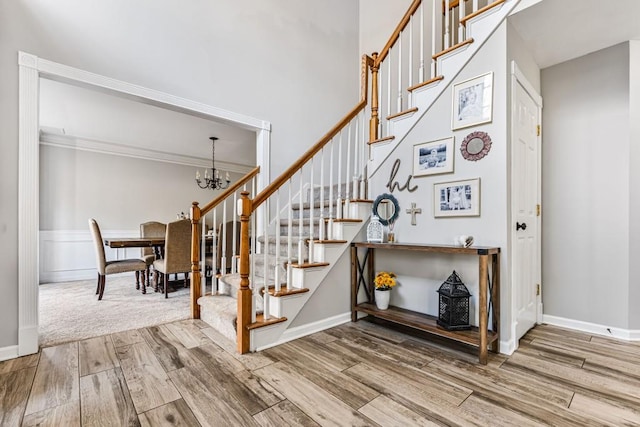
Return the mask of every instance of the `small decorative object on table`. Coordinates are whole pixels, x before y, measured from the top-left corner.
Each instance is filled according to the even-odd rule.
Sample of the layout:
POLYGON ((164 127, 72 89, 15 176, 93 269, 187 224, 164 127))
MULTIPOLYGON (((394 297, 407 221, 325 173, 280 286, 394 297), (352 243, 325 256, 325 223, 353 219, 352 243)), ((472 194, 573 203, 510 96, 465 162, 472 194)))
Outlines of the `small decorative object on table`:
POLYGON ((469 299, 471 295, 457 273, 454 271, 442 285, 437 292, 439 293, 439 315, 436 323, 448 330, 456 330, 471 329, 470 323, 469 306, 469 299))
POLYGON ((374 243, 383 243, 383 227, 377 215, 372 215, 369 223, 367 227, 367 242, 374 243))
POLYGON ((472 245, 474 240, 473 236, 465 235, 456 236, 454 240, 455 245, 458 246, 466 248, 471 246, 472 245))
POLYGON ((390 294, 390 290, 397 285, 395 273, 391 272, 383 272, 378 273, 374 279, 375 293, 375 299, 377 308, 381 310, 385 310, 389 307, 390 294))

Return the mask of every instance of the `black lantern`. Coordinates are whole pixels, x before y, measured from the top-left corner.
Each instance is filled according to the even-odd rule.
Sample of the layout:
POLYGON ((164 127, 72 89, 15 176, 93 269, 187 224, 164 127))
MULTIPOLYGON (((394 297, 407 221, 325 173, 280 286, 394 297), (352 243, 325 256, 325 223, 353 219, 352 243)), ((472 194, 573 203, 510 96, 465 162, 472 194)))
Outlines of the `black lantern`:
POLYGON ((470 323, 469 306, 469 299, 471 295, 468 290, 455 271, 454 271, 442 285, 437 292, 439 293, 439 314, 437 322, 438 325, 448 330, 458 330, 471 329, 470 323))

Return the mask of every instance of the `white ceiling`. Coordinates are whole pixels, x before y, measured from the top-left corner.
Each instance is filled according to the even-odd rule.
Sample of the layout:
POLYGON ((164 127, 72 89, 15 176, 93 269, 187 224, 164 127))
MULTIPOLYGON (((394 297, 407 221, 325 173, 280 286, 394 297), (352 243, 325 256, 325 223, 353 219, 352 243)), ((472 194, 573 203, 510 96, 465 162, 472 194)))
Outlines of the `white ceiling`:
POLYGON ((74 137, 78 140, 90 140, 156 152, 167 153, 210 160, 212 147, 209 137, 214 136, 218 137, 215 147, 216 161, 248 166, 256 166, 256 132, 169 110, 104 93, 46 79, 41 79, 40 90, 40 124, 42 132, 74 137))
POLYGON ((518 12, 510 17, 510 21, 528 46, 541 69, 626 41, 640 38, 640 0, 544 0, 537 2, 529 0, 522 0, 522 3, 537 3, 532 6, 518 12))

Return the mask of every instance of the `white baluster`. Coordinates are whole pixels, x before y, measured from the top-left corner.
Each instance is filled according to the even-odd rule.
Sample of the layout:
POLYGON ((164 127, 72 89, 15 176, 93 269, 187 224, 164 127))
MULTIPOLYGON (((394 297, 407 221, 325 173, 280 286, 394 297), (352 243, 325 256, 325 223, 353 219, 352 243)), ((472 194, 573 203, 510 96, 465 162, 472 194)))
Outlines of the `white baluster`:
MULTIPOLYGON (((337 193, 339 200, 342 196, 342 163, 343 141, 343 133, 341 129, 339 133, 338 154, 338 164, 337 187, 337 193)), ((337 203, 336 208, 336 218, 342 218, 342 208, 341 203, 337 203)))
MULTIPOLYGON (((391 54, 392 50, 391 48, 389 54, 386 59, 388 64, 387 83, 387 117, 391 115, 391 93, 392 83, 391 79, 392 61, 392 56, 391 54)), ((390 123, 386 120, 380 120, 380 123, 385 122, 387 127, 385 136, 390 136, 390 129, 389 131, 390 123)), ((382 133, 379 135, 383 135, 382 133)))
POLYGON ((304 263, 303 250, 304 243, 303 238, 303 170, 301 167, 300 171, 299 184, 299 213, 298 220, 299 218, 298 233, 298 264, 301 265, 304 263))
POLYGON ((263 204, 264 208, 263 217, 264 243, 264 255, 263 260, 264 264, 263 271, 264 280, 263 285, 264 290, 263 297, 263 318, 266 322, 270 315, 269 305, 268 280, 268 270, 269 266, 268 257, 268 250, 269 242, 268 244, 269 233, 268 226, 269 200, 268 200, 263 204))
POLYGON ((479 8, 478 4, 478 0, 473 0, 473 10, 469 13, 472 13, 478 10, 479 8))
MULTIPOLYGON (((432 56, 441 51, 444 44, 443 37, 442 20, 443 12, 442 8, 443 4, 441 1, 433 1, 432 6, 431 27, 432 25, 432 47, 431 56, 432 56)), ((431 76, 432 78, 437 76, 437 61, 431 59, 431 76)))
POLYGON ((445 20, 444 42, 444 49, 446 49, 450 47, 450 0, 445 0, 444 4, 445 6, 445 12, 444 10, 445 17, 444 22, 445 20))
MULTIPOLYGON (((260 298, 258 291, 255 278, 256 265, 257 231, 257 215, 251 215, 250 219, 251 223, 250 230, 250 243, 251 247, 250 258, 250 284, 253 294, 251 313, 252 323, 256 322, 257 298, 260 298)), ((257 180, 254 176, 252 183, 251 197, 254 198, 256 193, 256 182, 257 180)))
POLYGON ((221 226, 222 230, 221 235, 222 243, 221 248, 221 262, 220 267, 222 277, 227 274, 226 267, 226 246, 227 239, 226 241, 227 226, 226 228, 227 222, 227 207, 226 200, 222 202, 223 217, 223 221, 221 226))
POLYGON ((274 281, 275 291, 279 292, 281 287, 279 270, 280 260, 280 254, 281 232, 280 225, 281 227, 280 214, 280 190, 277 190, 274 195, 276 199, 276 203, 275 234, 275 270, 274 281))
MULTIPOLYGON (((408 87, 413 86, 413 20, 413 15, 410 20, 409 29, 409 36, 408 57, 408 87)), ((412 107, 412 94, 409 90, 408 94, 408 98, 407 109, 412 107)))
POLYGON ((287 273, 286 282, 288 287, 290 287, 292 282, 291 277, 292 251, 292 233, 293 227, 292 223, 293 219, 293 212, 292 205, 293 201, 292 196, 292 181, 291 177, 288 181, 288 197, 287 206, 288 204, 287 217, 288 221, 287 228, 287 273))
POLYGON ((396 107, 398 112, 403 111, 403 102, 402 97, 403 93, 402 80, 402 65, 403 67, 402 58, 402 32, 400 32, 398 39, 398 66, 397 71, 398 69, 397 103, 396 107))
POLYGON ((319 228, 319 236, 320 240, 324 240, 325 232, 324 234, 325 229, 324 218, 324 202, 325 184, 324 171, 325 173, 324 160, 324 146, 320 152, 320 211, 319 218, 320 216, 319 228))
POLYGON ((419 82, 421 83, 425 81, 425 72, 424 55, 425 51, 424 40, 425 35, 424 32, 424 3, 421 3, 419 8, 420 18, 420 37, 419 60, 420 64, 419 69, 419 82))
POLYGON ((355 120, 355 127, 356 125, 354 140, 354 153, 353 160, 354 158, 353 173, 352 199, 359 199, 358 192, 357 178, 358 164, 358 160, 362 151, 358 150, 359 132, 360 117, 358 115, 355 120))
POLYGON ((351 122, 348 126, 347 139, 347 159, 346 163, 345 186, 345 198, 348 199, 351 197, 350 188, 350 183, 349 179, 351 175, 351 170, 350 172, 351 164, 351 122))
POLYGON ((308 262, 313 264, 314 260, 314 255, 311 249, 313 243, 314 237, 313 233, 314 227, 313 227, 315 204, 314 174, 314 158, 311 158, 310 163, 310 184, 311 190, 309 218, 309 245, 308 262))
MULTIPOLYGON (((334 140, 332 139, 329 144, 330 144, 330 158, 329 181, 329 220, 332 224, 333 212, 333 176, 334 154, 334 140)), ((331 228, 328 228, 327 233, 327 239, 332 239, 332 232, 331 228)))
MULTIPOLYGON (((232 233, 233 231, 232 238, 232 260, 235 260, 238 253, 237 240, 238 233, 237 226, 237 221, 233 220, 232 233)), ((231 273, 236 275, 237 271, 237 262, 232 261, 231 273)), ((233 197, 234 201, 233 206, 237 206, 237 192, 235 192, 233 197)))
POLYGON ((458 28, 458 42, 462 42, 465 38, 465 26, 459 23, 463 21, 462 20, 466 15, 466 2, 465 0, 461 0, 459 1, 458 28))

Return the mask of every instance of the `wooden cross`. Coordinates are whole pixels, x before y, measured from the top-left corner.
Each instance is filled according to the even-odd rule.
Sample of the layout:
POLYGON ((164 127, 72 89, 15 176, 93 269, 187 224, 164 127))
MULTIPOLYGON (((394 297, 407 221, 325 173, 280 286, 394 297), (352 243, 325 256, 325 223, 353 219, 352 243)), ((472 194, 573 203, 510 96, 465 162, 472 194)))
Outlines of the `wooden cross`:
POLYGON ((416 208, 416 203, 411 203, 411 207, 410 209, 406 209, 406 213, 411 215, 411 225, 415 226, 416 224, 416 214, 421 214, 422 212, 421 208, 416 208))

